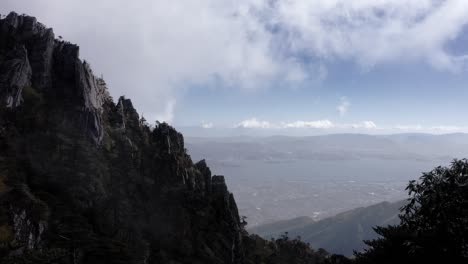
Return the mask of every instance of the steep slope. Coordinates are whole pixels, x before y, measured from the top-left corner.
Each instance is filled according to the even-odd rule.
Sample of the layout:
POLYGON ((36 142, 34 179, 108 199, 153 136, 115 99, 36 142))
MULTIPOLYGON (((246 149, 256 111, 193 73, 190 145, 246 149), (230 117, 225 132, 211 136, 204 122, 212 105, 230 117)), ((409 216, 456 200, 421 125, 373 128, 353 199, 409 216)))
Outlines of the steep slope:
POLYGON ((304 217, 278 222, 252 228, 249 232, 255 233, 265 238, 279 237, 286 232, 291 237, 295 237, 300 236, 304 241, 309 243, 315 248, 323 248, 333 253, 351 256, 354 250, 361 251, 365 246, 362 240, 375 239, 377 235, 372 228, 376 226, 384 226, 396 224, 399 222, 398 216, 399 210, 405 203, 405 201, 400 201, 395 203, 383 202, 367 207, 357 208, 317 222, 310 218, 304 217))
POLYGON ((115 104, 109 95, 104 80, 95 77, 87 63, 80 60, 78 46, 55 39, 53 31, 37 22, 35 18, 12 13, 0 21, 0 262, 69 263, 243 263, 242 229, 233 195, 229 193, 222 176, 213 176, 204 161, 193 163, 185 148, 182 135, 166 124, 158 124, 152 129, 143 122, 129 100, 122 97, 115 104))
POLYGON ((303 217, 298 217, 291 219, 286 220, 282 220, 266 224, 252 227, 247 229, 251 232, 262 236, 267 238, 278 237, 288 232, 288 233, 292 230, 300 229, 310 225, 316 224, 318 222, 311 217, 305 216, 301 216, 303 217))
POLYGON ((346 258, 329 254, 323 250, 315 251, 302 241, 282 238, 268 242, 256 235, 249 235, 244 229, 246 222, 240 219, 234 197, 228 190, 223 176, 213 176, 204 159, 194 164, 185 148, 183 136, 166 123, 158 123, 152 128, 140 117, 129 99, 122 97, 115 103, 108 93, 105 81, 94 76, 88 64, 80 60, 78 46, 54 38, 53 31, 38 22, 32 17, 11 13, 0 21, 0 263, 44 263, 71 264, 116 263, 231 263, 235 264, 350 263, 346 258))

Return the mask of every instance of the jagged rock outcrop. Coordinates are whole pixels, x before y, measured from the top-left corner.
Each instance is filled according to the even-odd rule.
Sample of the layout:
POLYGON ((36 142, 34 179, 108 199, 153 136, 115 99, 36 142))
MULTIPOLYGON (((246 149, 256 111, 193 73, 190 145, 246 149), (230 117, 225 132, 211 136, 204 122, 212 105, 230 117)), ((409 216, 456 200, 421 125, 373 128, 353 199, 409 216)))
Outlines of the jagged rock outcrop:
POLYGON ((108 93, 105 81, 94 76, 88 64, 79 60, 79 47, 54 38, 54 33, 31 17, 12 13, 0 21, 0 263, 55 263, 59 264, 126 263, 172 263, 218 264, 265 263, 275 264, 296 263, 339 263, 320 251, 316 253, 298 240, 265 241, 257 236, 249 236, 244 229, 245 221, 240 219, 235 199, 228 189, 223 176, 213 176, 204 159, 194 164, 185 149, 183 136, 166 123, 157 123, 155 127, 149 127, 134 108, 130 100, 122 97, 115 103, 108 93))
POLYGON ((37 22, 35 18, 12 13, 0 21, 0 262, 5 263, 180 263, 243 263, 242 228, 234 198, 227 188, 223 176, 212 176, 204 160, 194 164, 185 149, 182 135, 164 122, 151 128, 142 121, 130 100, 122 97, 115 104, 108 93, 104 80, 95 77, 87 63, 79 60, 79 47, 54 38, 52 30, 37 22))
POLYGON ((63 111, 63 122, 70 120, 79 121, 74 124, 97 143, 101 142, 103 135, 103 128, 101 119, 103 102, 109 97, 104 85, 94 76, 88 64, 79 59, 79 47, 63 41, 55 40, 53 30, 37 22, 34 17, 24 16, 12 13, 0 21, 0 73, 0 103, 9 108, 16 108, 23 102, 23 90, 28 88, 46 97, 55 97, 55 109, 63 111))

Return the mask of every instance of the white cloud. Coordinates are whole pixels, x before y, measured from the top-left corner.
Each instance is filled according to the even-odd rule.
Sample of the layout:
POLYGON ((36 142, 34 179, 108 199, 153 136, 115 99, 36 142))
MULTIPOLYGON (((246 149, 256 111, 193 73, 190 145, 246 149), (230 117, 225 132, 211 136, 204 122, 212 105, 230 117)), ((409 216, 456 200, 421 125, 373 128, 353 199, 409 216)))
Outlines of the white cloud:
POLYGON ((346 96, 345 98, 344 96, 340 98, 340 102, 338 106, 337 105, 337 110, 341 116, 345 115, 347 113, 350 106, 350 103, 346 96))
POLYGON ((443 131, 452 132, 457 131, 461 131, 465 130, 466 132, 466 127, 452 126, 434 126, 430 128, 432 129, 430 130, 443 131))
POLYGON ((258 12, 267 9, 267 1, 250 0, 232 1, 207 0, 179 1, 153 0, 130 1, 118 0, 89 0, 73 1, 51 0, 3 0, 0 9, 0 13, 4 14, 13 10, 19 13, 25 13, 35 16, 46 25, 54 28, 56 35, 61 35, 67 40, 80 45, 81 57, 91 62, 96 73, 103 74, 115 97, 124 94, 133 100, 138 109, 146 114, 148 119, 155 118, 165 121, 172 119, 174 114, 167 111, 174 108, 174 104, 167 106, 186 88, 192 85, 207 85, 214 83, 244 89, 264 88, 277 81, 293 84, 315 76, 294 58, 276 52, 271 47, 274 42, 272 33, 266 29, 265 21, 260 18, 258 12))
POLYGON ((300 0, 298 1, 278 1, 275 13, 277 22, 289 32, 297 33, 288 39, 290 46, 299 51, 308 52, 324 59, 342 58, 354 60, 365 68, 381 63, 397 61, 420 60, 440 69, 456 70, 465 62, 458 59, 462 57, 451 54, 443 47, 457 36, 468 21, 468 0, 412 0, 408 1, 388 0, 362 0, 358 1, 340 0, 300 0))
POLYGON ((201 127, 206 129, 213 128, 214 126, 212 122, 204 122, 204 120, 201 124, 201 127))
POLYGON ((447 133, 460 132, 464 132, 464 133, 468 132, 468 127, 464 126, 447 125, 429 126, 423 126, 418 124, 416 125, 395 125, 394 129, 403 131, 408 132, 417 132, 438 133, 447 133))
POLYGON ((369 129, 373 129, 377 128, 377 125, 372 121, 362 121, 362 122, 355 124, 353 124, 349 125, 353 128, 360 128, 369 129))
POLYGON ((285 123, 281 126, 284 128, 318 128, 323 129, 332 128, 335 126, 334 125, 331 121, 327 120, 318 120, 316 121, 297 121, 289 123, 285 123))
MULTIPOLYGON (((57 35, 62 35, 65 39, 80 45, 82 57, 90 61, 97 74, 103 73, 114 97, 124 94, 133 100, 139 111, 146 113, 150 122, 152 117, 168 121, 174 118, 175 101, 185 89, 193 84, 206 85, 216 82, 228 87, 239 87, 243 89, 266 88, 279 82, 288 87, 312 79, 322 79, 327 77, 327 63, 338 59, 354 61, 364 69, 368 69, 377 64, 392 62, 422 62, 442 70, 456 71, 466 66, 467 59, 466 54, 455 55, 446 49, 447 44, 458 36, 468 21, 468 0, 410 0, 406 1, 390 0, 293 0, 276 1, 262 0, 195 0, 181 1, 151 0, 132 1, 116 0, 88 0, 74 1, 52 0, 1 0, 0 13, 4 14, 12 10, 37 16, 39 20, 54 28, 57 35)), ((341 108, 340 113, 345 113, 349 105, 341 108)))
POLYGON ((468 133, 468 126, 443 125, 433 126, 423 126, 418 124, 387 126, 379 126, 373 121, 368 120, 352 123, 337 123, 327 119, 308 121, 304 121, 300 120, 291 122, 282 122, 278 123, 267 121, 261 121, 255 118, 251 118, 238 123, 235 127, 256 129, 260 128, 265 129, 281 130, 292 129, 314 129, 328 131, 331 133, 340 132, 351 132, 355 131, 369 133, 392 133, 399 132, 436 133, 436 134, 445 133, 452 133, 459 132, 468 133))
POLYGON ((394 127, 395 129, 408 131, 415 130, 421 130, 424 128, 421 125, 417 124, 415 125, 397 125, 394 127))
POLYGON ((169 124, 173 122, 174 116, 174 110, 176 103, 177 102, 173 99, 168 99, 164 106, 163 110, 153 115, 155 119, 156 120, 163 121, 169 123, 169 124))
POLYGON ((271 128, 271 127, 270 123, 266 121, 261 121, 256 119, 256 118, 252 118, 250 119, 244 120, 237 124, 236 127, 241 128, 271 128))
POLYGON ((372 121, 364 121, 356 123, 346 124, 348 123, 334 123, 327 119, 311 121, 303 121, 301 120, 290 122, 273 123, 268 121, 260 121, 255 118, 250 118, 252 119, 245 120, 237 124, 235 127, 250 128, 258 128, 281 129, 308 129, 306 128, 315 129, 336 129, 340 130, 359 129, 364 129, 368 130, 373 129, 378 129, 377 125, 372 121))

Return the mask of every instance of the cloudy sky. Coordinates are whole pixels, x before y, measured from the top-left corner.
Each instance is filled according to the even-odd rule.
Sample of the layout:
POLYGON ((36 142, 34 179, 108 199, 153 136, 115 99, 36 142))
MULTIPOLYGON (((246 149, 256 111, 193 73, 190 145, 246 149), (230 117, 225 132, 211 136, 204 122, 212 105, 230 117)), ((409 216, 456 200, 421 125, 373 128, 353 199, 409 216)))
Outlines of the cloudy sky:
POLYGON ((289 133, 293 131, 352 132, 376 133, 383 132, 424 132, 445 133, 463 131, 468 132, 468 1, 464 0, 195 0, 142 0, 136 1, 102 0, 1 0, 0 13, 5 14, 11 11, 33 15, 65 39, 79 44, 81 57, 90 62, 96 74, 103 75, 114 97, 124 95, 130 98, 148 121, 165 120, 178 127, 196 127, 207 130, 238 128, 289 133))

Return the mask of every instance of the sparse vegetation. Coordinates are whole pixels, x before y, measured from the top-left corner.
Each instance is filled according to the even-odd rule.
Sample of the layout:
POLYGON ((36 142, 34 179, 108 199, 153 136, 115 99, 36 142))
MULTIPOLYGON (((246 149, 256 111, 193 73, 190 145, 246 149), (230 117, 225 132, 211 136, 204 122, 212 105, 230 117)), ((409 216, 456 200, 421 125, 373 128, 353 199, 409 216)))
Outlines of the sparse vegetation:
POLYGON ((468 257, 468 160, 453 160, 451 167, 438 167, 431 171, 423 174, 419 181, 411 181, 407 187, 410 197, 407 204, 402 208, 401 221, 400 225, 385 227, 378 227, 374 229, 382 238, 365 242, 371 247, 363 253, 356 253, 357 263, 467 263, 468 257))

